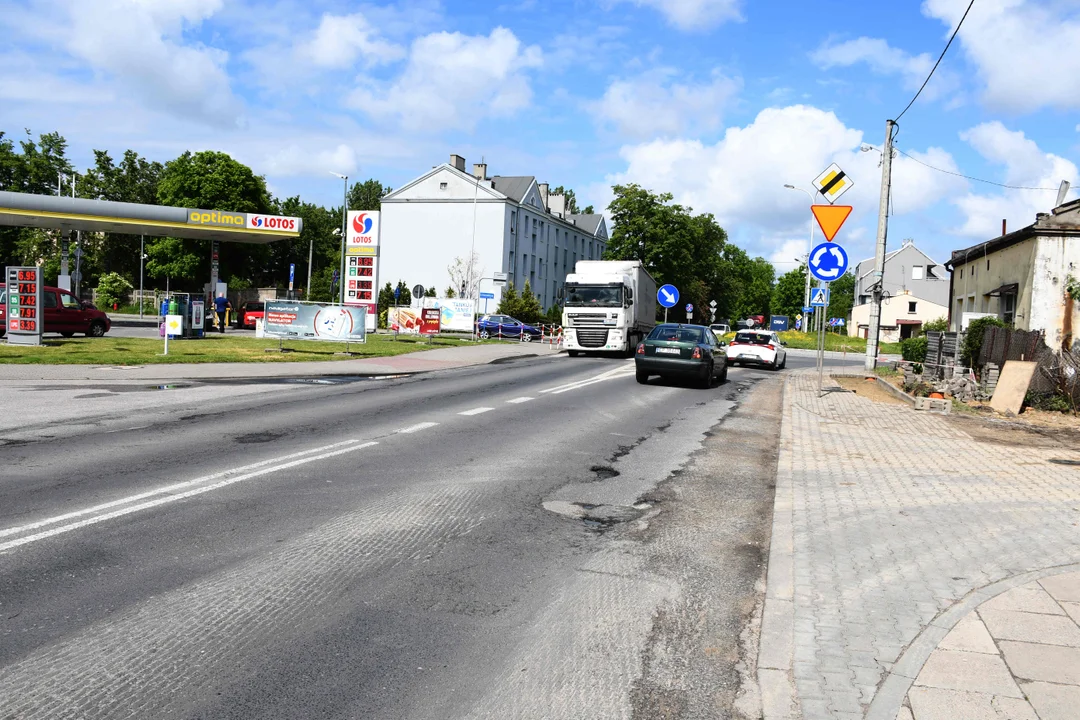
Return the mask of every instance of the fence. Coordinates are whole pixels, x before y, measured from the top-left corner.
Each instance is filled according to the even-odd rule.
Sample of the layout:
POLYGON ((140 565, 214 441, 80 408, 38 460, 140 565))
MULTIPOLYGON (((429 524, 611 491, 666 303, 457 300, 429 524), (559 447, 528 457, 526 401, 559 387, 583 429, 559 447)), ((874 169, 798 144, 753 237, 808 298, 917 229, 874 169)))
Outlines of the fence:
POLYGON ((1061 359, 1046 345, 1043 332, 1019 330, 1003 327, 987 327, 985 332, 978 363, 994 381, 1007 360, 1037 362, 1037 368, 1031 381, 1030 390, 1039 393, 1051 393, 1056 391, 1055 383, 1051 379, 1053 370, 1061 359))
POLYGON ((963 375, 968 369, 960 362, 960 355, 965 333, 932 331, 926 333, 927 339, 927 351, 924 365, 926 374, 930 375, 937 379, 949 379, 959 372, 963 375))

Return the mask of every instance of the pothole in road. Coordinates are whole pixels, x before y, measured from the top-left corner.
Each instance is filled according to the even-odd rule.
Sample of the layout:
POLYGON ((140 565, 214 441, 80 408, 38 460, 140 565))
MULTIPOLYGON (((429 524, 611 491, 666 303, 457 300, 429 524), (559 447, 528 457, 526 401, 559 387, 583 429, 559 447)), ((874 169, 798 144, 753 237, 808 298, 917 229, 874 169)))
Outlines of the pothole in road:
POLYGON ((596 481, 601 481, 615 477, 617 477, 620 473, 611 466, 603 465, 595 465, 590 467, 590 471, 594 473, 596 481))
POLYGON ((553 501, 543 502, 543 507, 550 512, 581 521, 590 530, 601 532, 610 528, 615 525, 640 518, 644 513, 653 506, 649 503, 639 503, 632 507, 589 503, 585 502, 553 501))
POLYGON ((254 444, 271 442, 280 439, 286 435, 283 433, 272 433, 266 432, 264 433, 253 433, 237 436, 233 439, 240 444, 254 444))

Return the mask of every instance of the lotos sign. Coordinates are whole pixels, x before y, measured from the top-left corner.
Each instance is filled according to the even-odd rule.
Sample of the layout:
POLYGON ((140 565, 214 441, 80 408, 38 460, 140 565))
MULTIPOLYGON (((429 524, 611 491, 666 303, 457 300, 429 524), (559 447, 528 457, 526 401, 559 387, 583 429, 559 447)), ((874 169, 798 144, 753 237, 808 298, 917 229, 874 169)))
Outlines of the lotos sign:
POLYGON ((361 254, 360 248, 371 248, 379 246, 380 226, 380 211, 350 211, 347 218, 348 234, 346 246, 346 254, 352 255, 361 254))
POLYGON ((249 214, 247 217, 247 227, 258 230, 269 230, 298 231, 300 228, 300 219, 293 217, 287 217, 264 215, 249 214))

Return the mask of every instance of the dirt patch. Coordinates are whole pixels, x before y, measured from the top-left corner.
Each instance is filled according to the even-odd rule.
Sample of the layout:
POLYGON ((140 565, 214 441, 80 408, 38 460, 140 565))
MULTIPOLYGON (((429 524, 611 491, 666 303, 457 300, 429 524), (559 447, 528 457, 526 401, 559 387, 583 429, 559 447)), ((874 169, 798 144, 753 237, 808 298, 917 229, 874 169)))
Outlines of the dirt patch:
POLYGON ((1080 430, 1072 428, 1040 424, 1027 421, 1028 413, 1037 411, 1026 411, 1018 418, 1006 419, 988 412, 977 410, 973 412, 954 413, 943 417, 976 440, 990 444, 1011 446, 1074 449, 1080 446, 1080 430))
POLYGON ((874 379, 867 379, 856 377, 833 377, 833 380, 843 388, 854 392, 858 395, 876 402, 909 406, 909 404, 893 395, 885 389, 874 379))

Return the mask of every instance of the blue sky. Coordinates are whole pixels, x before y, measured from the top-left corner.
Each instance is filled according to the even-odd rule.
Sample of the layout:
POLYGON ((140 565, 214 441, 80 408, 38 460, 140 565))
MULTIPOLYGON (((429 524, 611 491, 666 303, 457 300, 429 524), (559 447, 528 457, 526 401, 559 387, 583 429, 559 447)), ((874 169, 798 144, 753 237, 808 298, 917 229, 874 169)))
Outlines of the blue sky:
MULTIPOLYGON (((637 182, 703 211, 713 212, 738 244, 788 270, 807 245, 807 196, 783 188, 785 182, 804 187, 831 162, 838 162, 857 183, 844 199, 856 209, 838 238, 857 259, 870 255, 876 221, 880 154, 858 150, 862 142, 881 147, 885 120, 898 114, 924 79, 968 0, 883 3, 830 0, 655 0, 359 3, 336 0, 0 0, 0 32, 9 41, 0 51, 0 127, 10 135, 57 130, 68 138, 75 163, 88 165, 95 147, 119 155, 127 148, 164 161, 187 149, 222 149, 266 176, 275 193, 331 204, 341 196, 330 170, 399 186, 457 152, 471 164, 485 158, 491 174, 526 174, 574 188, 584 201, 606 206, 614 182, 637 182)), ((1063 178, 1080 186, 1080 0, 977 0, 956 42, 924 94, 902 120, 896 146, 923 163, 1001 183, 1055 189, 1063 178)), ((936 258, 999 233, 1002 218, 1017 229, 1051 207, 1057 192, 1007 190, 938 173, 901 154, 896 160, 891 245, 909 236, 936 258)))

